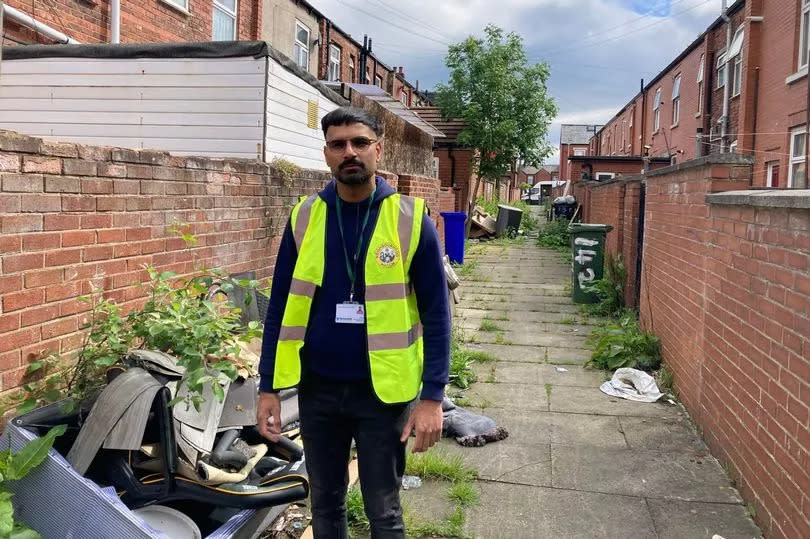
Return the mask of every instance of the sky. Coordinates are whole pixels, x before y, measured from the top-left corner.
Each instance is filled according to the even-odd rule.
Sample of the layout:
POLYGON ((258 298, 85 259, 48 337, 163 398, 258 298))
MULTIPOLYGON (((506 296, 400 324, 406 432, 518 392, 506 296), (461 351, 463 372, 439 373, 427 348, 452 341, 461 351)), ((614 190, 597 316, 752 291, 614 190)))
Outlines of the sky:
POLYGON ((414 85, 418 80, 420 89, 431 89, 438 83, 447 81, 448 71, 444 63, 448 45, 461 41, 470 35, 481 36, 486 25, 492 23, 522 36, 529 62, 547 61, 551 68, 549 92, 558 105, 559 113, 549 129, 548 140, 556 151, 545 163, 558 163, 559 125, 565 123, 604 124, 639 91, 641 78, 648 81, 665 67, 720 15, 722 0, 408 0, 307 0, 342 29, 362 43, 364 33, 372 38, 374 55, 389 66, 404 66, 406 78, 414 85))

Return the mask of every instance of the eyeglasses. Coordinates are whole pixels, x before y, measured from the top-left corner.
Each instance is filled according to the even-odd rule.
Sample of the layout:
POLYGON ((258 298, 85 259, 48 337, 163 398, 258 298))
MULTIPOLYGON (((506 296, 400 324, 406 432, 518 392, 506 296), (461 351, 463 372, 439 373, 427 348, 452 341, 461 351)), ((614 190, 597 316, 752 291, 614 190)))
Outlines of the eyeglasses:
POLYGON ((348 142, 356 151, 361 152, 365 151, 374 143, 378 141, 375 139, 370 139, 366 137, 353 137, 353 138, 346 140, 341 139, 326 141, 326 145, 329 150, 337 152, 345 150, 348 142))

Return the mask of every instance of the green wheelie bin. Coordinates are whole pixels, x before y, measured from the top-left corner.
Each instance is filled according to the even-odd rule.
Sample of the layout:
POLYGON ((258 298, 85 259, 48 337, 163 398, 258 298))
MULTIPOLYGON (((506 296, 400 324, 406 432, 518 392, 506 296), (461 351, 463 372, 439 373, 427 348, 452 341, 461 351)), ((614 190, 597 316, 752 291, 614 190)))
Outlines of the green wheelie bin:
POLYGON ((568 229, 572 251, 572 296, 575 303, 582 304, 591 304, 599 302, 599 296, 586 290, 595 281, 603 278, 604 272, 605 248, 606 234, 612 230, 612 226, 601 224, 586 224, 577 223, 569 225, 568 229))

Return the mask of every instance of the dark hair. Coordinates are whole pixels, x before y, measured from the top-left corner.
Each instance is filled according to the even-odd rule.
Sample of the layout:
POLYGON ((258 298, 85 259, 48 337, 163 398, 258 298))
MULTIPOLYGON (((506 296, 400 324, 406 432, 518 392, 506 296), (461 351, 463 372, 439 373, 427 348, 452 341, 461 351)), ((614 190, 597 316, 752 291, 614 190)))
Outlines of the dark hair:
POLYGON ((360 108, 347 106, 345 107, 340 107, 330 112, 323 117, 321 121, 322 128, 325 138, 327 133, 328 128, 332 126, 340 126, 358 123, 362 124, 368 127, 379 137, 383 135, 384 131, 382 124, 377 117, 365 110, 360 108))

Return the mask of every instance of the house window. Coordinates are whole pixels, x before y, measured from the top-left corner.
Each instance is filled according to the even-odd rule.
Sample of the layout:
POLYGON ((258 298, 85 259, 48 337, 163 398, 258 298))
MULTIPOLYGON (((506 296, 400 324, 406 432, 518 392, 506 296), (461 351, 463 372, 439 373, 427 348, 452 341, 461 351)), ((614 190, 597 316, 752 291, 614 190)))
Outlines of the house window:
POLYGON ((330 46, 329 69, 329 81, 340 81, 341 50, 339 46, 332 44, 330 46))
POLYGON ((309 56, 310 30, 299 21, 296 21, 296 29, 294 49, 295 61, 297 65, 303 69, 308 70, 309 56))
POLYGON ((350 55, 348 70, 349 68, 349 76, 350 82, 354 83, 357 82, 355 76, 356 78, 356 74, 355 57, 352 55, 350 55))
POLYGON ((380 87, 381 89, 383 86, 382 77, 380 76, 381 75, 375 74, 374 82, 376 86, 380 87))
POLYGON ((533 184, 531 183, 534 181, 534 177, 533 175, 529 175, 528 177, 527 175, 527 183, 533 184))
POLYGON ((704 68, 705 66, 705 54, 701 54, 698 70, 697 76, 698 102, 698 107, 697 112, 702 114, 703 92, 704 68))
POLYGON ((653 106, 654 113, 653 132, 658 131, 660 126, 660 119, 661 97, 661 88, 658 88, 655 93, 654 100, 654 108, 653 106))
POLYGON ((166 1, 183 9, 184 10, 188 11, 188 0, 166 0, 166 1))
POLYGON ((780 166, 779 161, 771 161, 766 164, 766 187, 780 187, 779 182, 779 176, 780 166))
POLYGON ((736 32, 727 56, 732 64, 731 69, 732 69, 731 84, 732 96, 736 96, 739 95, 741 89, 742 67, 742 47, 744 39, 744 30, 741 26, 736 32))
POLYGON ((807 188, 807 172, 805 168, 806 134, 805 128, 800 128, 792 131, 791 138, 790 165, 788 183, 788 188, 807 188))
POLYGON ((229 41, 236 40, 236 15, 237 7, 236 0, 214 0, 213 5, 212 36, 212 41, 229 41))
POLYGON ((403 105, 407 107, 409 106, 409 97, 408 92, 404 89, 403 89, 400 96, 400 100, 403 105))
POLYGON ((675 77, 673 84, 672 97, 672 126, 674 127, 678 125, 679 121, 680 97, 680 90, 681 74, 675 77))
POLYGON ((596 175, 596 181, 607 181, 612 179, 615 177, 615 173, 607 172, 597 172, 596 175))
POLYGON ((722 88, 726 83, 727 71, 726 54, 725 52, 718 55, 716 63, 717 79, 717 89, 722 88))
POLYGON ((807 68, 808 63, 808 59, 810 56, 810 41, 808 38, 808 33, 810 30, 810 0, 803 0, 802 7, 800 28, 800 40, 798 66, 799 69, 807 68))
POLYGON ((574 149, 574 156, 584 156, 585 154, 585 150, 583 149, 574 149))
POLYGON ((730 144, 729 148, 729 152, 731 153, 735 153, 737 152, 738 142, 739 141, 735 140, 730 144))

